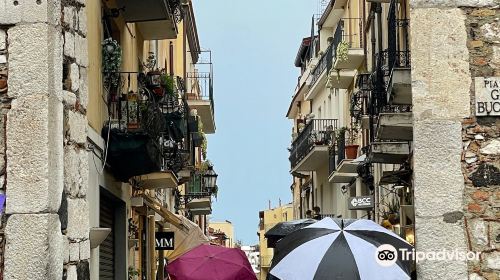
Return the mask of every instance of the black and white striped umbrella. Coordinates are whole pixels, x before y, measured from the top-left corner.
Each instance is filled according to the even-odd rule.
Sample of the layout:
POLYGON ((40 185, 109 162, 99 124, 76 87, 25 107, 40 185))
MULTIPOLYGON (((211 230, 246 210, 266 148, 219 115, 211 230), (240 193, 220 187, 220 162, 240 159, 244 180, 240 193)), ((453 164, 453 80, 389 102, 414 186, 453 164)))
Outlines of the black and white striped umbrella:
POLYGON ((401 248, 412 252, 412 246, 399 236, 370 220, 346 220, 325 218, 320 221, 296 231, 282 239, 277 243, 270 273, 281 280, 324 280, 329 279, 360 280, 395 280, 410 279, 411 261, 403 260, 401 248))

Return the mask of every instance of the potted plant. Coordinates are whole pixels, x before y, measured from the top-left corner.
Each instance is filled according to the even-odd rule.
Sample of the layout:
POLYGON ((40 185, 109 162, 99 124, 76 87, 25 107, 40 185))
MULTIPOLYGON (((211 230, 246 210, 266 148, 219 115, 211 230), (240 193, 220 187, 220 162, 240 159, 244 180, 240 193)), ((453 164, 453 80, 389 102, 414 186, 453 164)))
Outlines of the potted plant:
POLYGON ((106 38, 102 43, 102 67, 104 75, 103 79, 105 88, 113 95, 117 95, 120 82, 120 71, 122 59, 122 53, 121 48, 118 42, 111 38, 106 38))
POLYGON ((139 271, 134 268, 135 267, 129 266, 128 273, 128 280, 135 280, 137 279, 139 275, 139 271))
POLYGON ((161 86, 163 87, 165 94, 170 95, 168 96, 173 96, 175 92, 174 91, 174 80, 172 76, 166 74, 161 76, 161 86))
POLYGON ((349 135, 348 137, 346 147, 345 145, 346 157, 348 159, 354 159, 357 157, 357 153, 359 146, 360 145, 355 144, 356 142, 359 130, 357 126, 357 124, 353 123, 352 125, 351 123, 351 128, 347 129, 349 135))

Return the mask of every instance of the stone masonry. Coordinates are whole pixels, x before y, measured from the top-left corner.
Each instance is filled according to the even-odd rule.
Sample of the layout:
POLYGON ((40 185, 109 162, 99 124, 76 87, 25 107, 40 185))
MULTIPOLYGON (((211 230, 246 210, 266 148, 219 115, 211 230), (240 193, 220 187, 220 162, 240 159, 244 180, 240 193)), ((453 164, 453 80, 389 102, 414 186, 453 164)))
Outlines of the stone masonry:
POLYGON ((88 181, 87 122, 86 114, 87 100, 87 74, 88 61, 87 54, 85 2, 69 0, 10 0, 0 2, 0 100, 1 104, 0 129, 0 191, 4 191, 7 197, 5 213, 0 228, 0 259, 3 263, 3 279, 89 279, 90 244, 89 239, 89 210, 86 196, 88 181), (2 234, 5 230, 5 246, 2 234), (1 86, 6 81, 6 90, 1 86))
POLYGON ((418 279, 479 279, 496 280, 500 278, 500 118, 484 117, 475 117, 474 96, 474 82, 476 77, 500 76, 500 13, 498 0, 463 0, 451 1, 429 0, 411 0, 411 19, 412 81, 414 112, 414 135, 415 139, 414 160, 416 232, 416 249, 420 251, 455 250, 481 252, 480 259, 476 261, 425 261, 417 264, 418 279), (428 25, 437 27, 429 30, 428 25))

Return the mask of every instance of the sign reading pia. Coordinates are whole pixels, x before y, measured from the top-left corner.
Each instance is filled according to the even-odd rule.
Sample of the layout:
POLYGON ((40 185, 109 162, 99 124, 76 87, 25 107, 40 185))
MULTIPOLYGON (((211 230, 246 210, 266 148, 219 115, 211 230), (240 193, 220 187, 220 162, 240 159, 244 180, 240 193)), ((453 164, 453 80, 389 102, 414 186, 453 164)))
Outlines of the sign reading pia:
POLYGON ((500 77, 475 77, 475 95, 476 99, 475 102, 476 116, 500 116, 500 77))

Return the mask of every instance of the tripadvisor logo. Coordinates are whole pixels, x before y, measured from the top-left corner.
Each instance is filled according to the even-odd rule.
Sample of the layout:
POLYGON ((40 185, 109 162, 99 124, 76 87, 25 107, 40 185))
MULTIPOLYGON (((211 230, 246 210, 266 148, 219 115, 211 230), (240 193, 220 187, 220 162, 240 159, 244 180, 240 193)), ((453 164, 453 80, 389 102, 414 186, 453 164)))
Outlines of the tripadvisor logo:
POLYGON ((375 254, 375 258, 377 263, 382 266, 385 267, 391 266, 396 263, 397 259, 397 252, 396 248, 391 245, 387 244, 382 244, 384 245, 379 246, 376 251, 375 254))
POLYGON ((399 259, 402 261, 414 261, 418 262, 426 260, 429 261, 443 261, 447 260, 452 261, 480 261, 480 252, 462 251, 457 249, 449 250, 444 249, 436 251, 425 251, 427 252, 420 251, 416 252, 415 249, 410 250, 403 248, 398 250, 393 246, 389 244, 384 244, 379 246, 375 252, 375 260, 380 265, 386 267, 394 265, 399 259))

